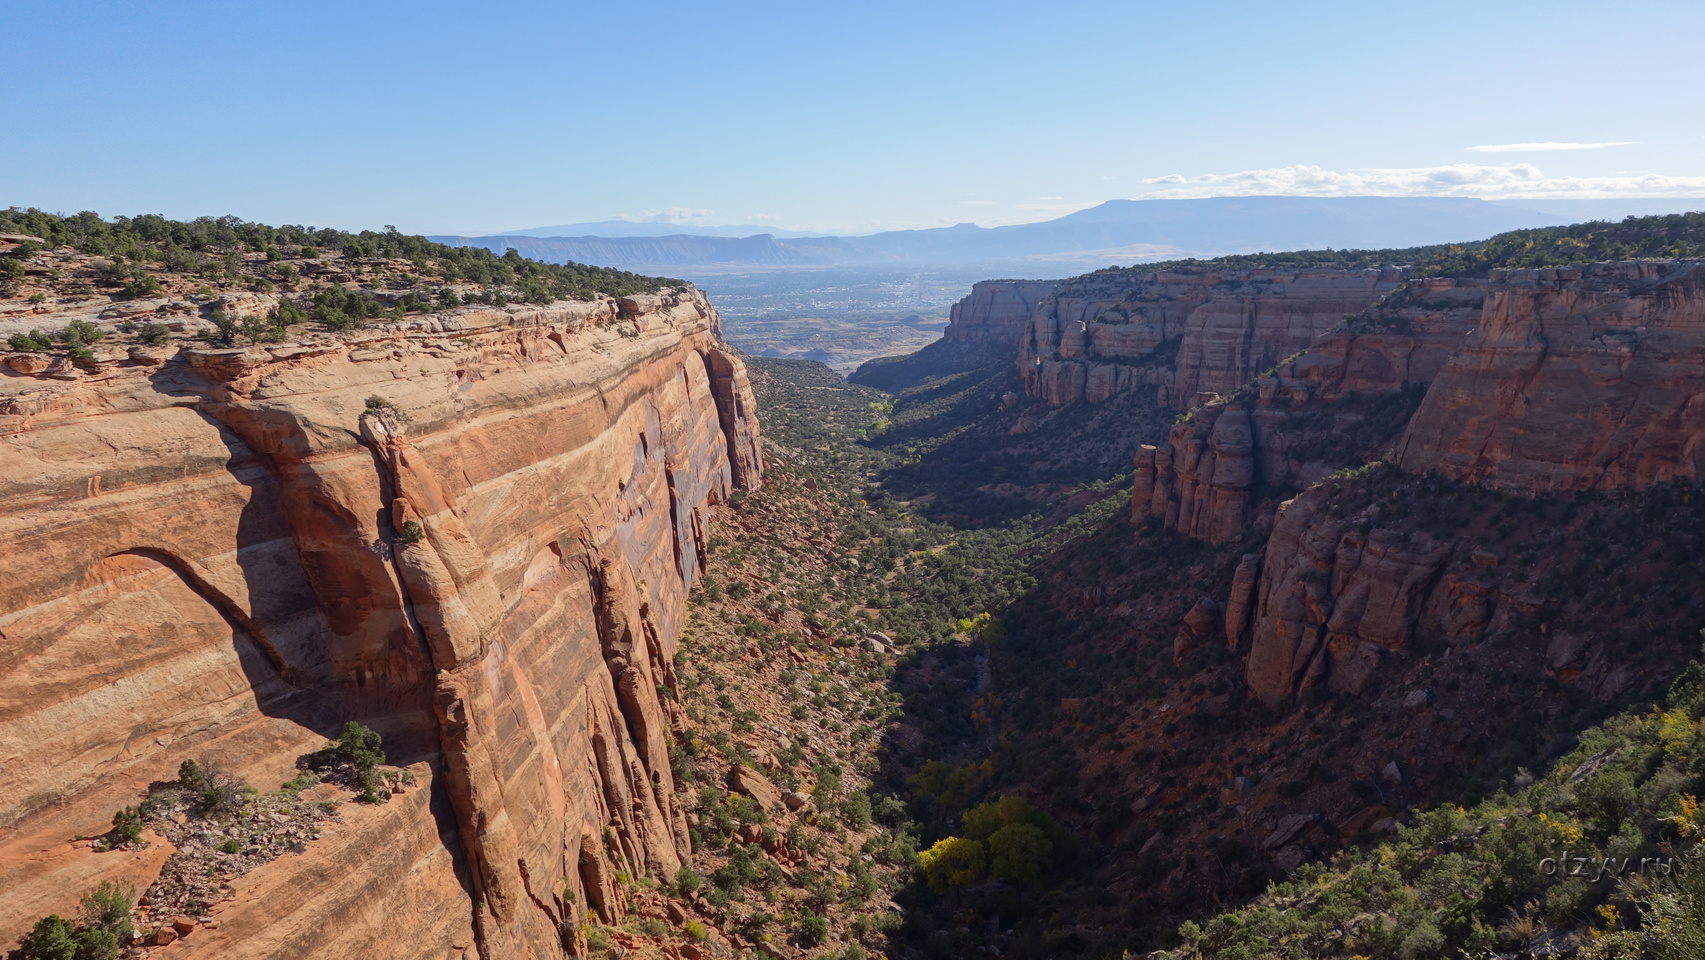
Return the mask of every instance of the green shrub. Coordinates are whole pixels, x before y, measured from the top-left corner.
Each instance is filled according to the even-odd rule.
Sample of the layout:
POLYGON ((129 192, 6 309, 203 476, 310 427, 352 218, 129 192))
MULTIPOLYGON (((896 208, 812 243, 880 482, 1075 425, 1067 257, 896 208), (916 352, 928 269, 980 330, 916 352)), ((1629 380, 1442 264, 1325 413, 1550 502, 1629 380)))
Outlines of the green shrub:
POLYGON ((382 316, 385 310, 378 302, 357 292, 339 285, 333 285, 315 293, 311 299, 310 316, 331 330, 341 332, 356 330, 366 325, 369 319, 382 316))
POLYGON ((25 275, 24 265, 18 260, 10 257, 0 257, 0 295, 9 296, 16 291, 18 285, 25 275))
POLYGON ((40 330, 33 330, 26 334, 22 333, 10 335, 8 342, 11 349, 20 352, 49 352, 53 346, 53 338, 51 334, 40 330))
POLYGON ((347 721, 342 728, 336 749, 340 757, 354 769, 362 791, 360 799, 364 802, 378 802, 376 769, 387 760, 382 749, 382 738, 378 733, 355 721, 347 721))
POLYGON ((243 318, 236 328, 237 333, 254 343, 267 342, 275 343, 284 341, 287 336, 287 328, 276 319, 277 311, 268 317, 255 316, 243 318))
POLYGON ((84 895, 81 901, 83 912, 82 925, 87 929, 103 931, 111 935, 116 943, 127 941, 132 933, 131 913, 136 903, 136 890, 132 884, 111 880, 105 880, 84 895))
POLYGON ((206 778, 204 787, 199 795, 203 817, 221 818, 234 815, 240 810, 242 803, 242 783, 234 777, 215 775, 206 778))
POLYGON ((83 929, 76 934, 77 950, 75 955, 78 960, 116 960, 120 951, 120 939, 110 931, 102 929, 83 929))
POLYGON ((38 920, 29 934, 24 937, 17 952, 18 960, 76 960, 79 945, 75 925, 57 915, 49 915, 38 920))
POLYGON ((123 295, 130 299, 135 299, 157 295, 162 291, 162 286, 159 280, 151 273, 141 273, 123 283, 123 295))
POLYGON ((679 895, 686 896, 700 889, 703 884, 703 877, 691 868, 683 865, 678 871, 674 882, 675 890, 679 895))
POLYGON ((809 911, 801 915, 798 926, 798 936, 803 943, 809 946, 819 945, 828 939, 829 929, 827 919, 821 915, 809 911))
POLYGON ((1012 882, 1034 882, 1053 854, 1053 846, 1041 830, 1030 823, 1012 823, 1001 827, 988 838, 989 868, 993 876, 1012 882))
POLYGON ((160 345, 166 343, 169 338, 169 329, 161 324, 149 322, 143 324, 137 329, 136 334, 138 341, 147 345, 160 345))
POLYGON ((94 344, 104 338, 104 332, 87 320, 75 319, 59 332, 59 339, 70 347, 94 344))
POLYGON ((217 332, 212 338, 221 342, 228 343, 232 342, 237 333, 239 326, 239 320, 223 310, 215 310, 210 314, 210 319, 215 325, 217 332))
POLYGON ((841 806, 842 816, 850 827, 856 830, 862 830, 868 828, 872 821, 872 807, 869 795, 862 793, 857 793, 848 798, 841 806))
POLYGON ((708 937, 708 929, 705 924, 697 920, 687 920, 682 929, 683 935, 689 940, 696 942, 703 942, 708 937))
POLYGON ((398 542, 408 545, 421 543, 425 537, 424 530, 419 522, 412 520, 407 520, 400 527, 397 536, 398 542))
POLYGON ((636 933, 653 938, 661 938, 667 936, 669 931, 667 925, 661 920, 651 917, 645 917, 633 921, 631 927, 636 933))
POLYGON ((124 807, 113 814, 111 835, 120 843, 129 843, 139 841, 143 828, 143 818, 136 807, 124 807))

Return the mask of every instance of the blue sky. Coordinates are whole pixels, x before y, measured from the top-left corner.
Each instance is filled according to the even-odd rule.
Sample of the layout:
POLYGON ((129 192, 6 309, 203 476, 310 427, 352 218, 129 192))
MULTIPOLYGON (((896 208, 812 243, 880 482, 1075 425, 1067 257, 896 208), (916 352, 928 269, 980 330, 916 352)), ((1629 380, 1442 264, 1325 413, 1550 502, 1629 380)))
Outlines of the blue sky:
POLYGON ((0 3, 0 39, 7 53, 0 204, 181 216, 228 213, 271 222, 467 233, 615 217, 758 224, 840 231, 1043 219, 1112 197, 1272 193, 1512 196, 1705 196, 1705 2, 1405 3, 707 3, 579 2, 22 3, 0 3))

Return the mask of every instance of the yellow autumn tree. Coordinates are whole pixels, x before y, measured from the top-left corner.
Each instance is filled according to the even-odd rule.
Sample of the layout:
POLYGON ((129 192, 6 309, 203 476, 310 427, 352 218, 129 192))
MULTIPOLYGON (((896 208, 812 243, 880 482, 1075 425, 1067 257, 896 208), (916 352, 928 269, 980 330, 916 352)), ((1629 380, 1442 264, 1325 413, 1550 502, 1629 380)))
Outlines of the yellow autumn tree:
POLYGON ((983 844, 971 839, 949 836, 937 842, 919 855, 919 863, 932 889, 939 892, 951 888, 968 886, 982 879, 985 870, 986 852, 983 844))

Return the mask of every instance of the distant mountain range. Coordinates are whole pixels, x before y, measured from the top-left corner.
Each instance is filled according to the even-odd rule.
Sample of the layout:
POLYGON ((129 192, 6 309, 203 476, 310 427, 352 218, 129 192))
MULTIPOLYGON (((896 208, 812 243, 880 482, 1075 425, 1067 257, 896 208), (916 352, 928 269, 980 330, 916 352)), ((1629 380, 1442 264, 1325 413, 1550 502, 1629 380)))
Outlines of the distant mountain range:
POLYGON ((1492 202, 1467 198, 1311 197, 1240 197, 1175 200, 1114 200, 1049 221, 987 228, 968 223, 942 228, 882 232, 865 236, 823 237, 773 231, 740 236, 741 226, 695 227, 622 221, 563 225, 482 237, 435 236, 430 239, 457 246, 480 246, 500 252, 513 247, 525 256, 551 262, 574 261, 654 273, 867 265, 931 267, 988 264, 1056 274, 1087 265, 1297 249, 1401 247, 1478 239, 1513 229, 1645 213, 1705 209, 1705 200, 1492 202), (595 229, 602 233, 569 233, 595 229))
POLYGON ((780 238, 824 236, 821 232, 783 230, 754 224, 734 225, 692 225, 663 222, 607 220, 510 230, 493 236, 557 237, 578 237, 593 236, 606 238, 651 237, 681 235, 741 238, 767 233, 780 238))

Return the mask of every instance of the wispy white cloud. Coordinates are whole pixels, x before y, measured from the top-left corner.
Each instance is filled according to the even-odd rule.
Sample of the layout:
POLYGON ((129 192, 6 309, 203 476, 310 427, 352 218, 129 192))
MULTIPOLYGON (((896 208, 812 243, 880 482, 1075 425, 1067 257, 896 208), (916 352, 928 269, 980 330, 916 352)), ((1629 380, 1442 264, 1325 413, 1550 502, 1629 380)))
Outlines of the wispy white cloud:
POLYGON ((1530 163, 1501 165, 1455 164, 1435 167, 1370 169, 1334 171, 1310 164, 1190 177, 1176 174, 1142 180, 1153 188, 1139 195, 1143 198, 1193 198, 1217 196, 1293 195, 1298 196, 1386 196, 1560 199, 1705 196, 1705 176, 1676 176, 1660 175, 1596 177, 1548 177, 1530 163))
POLYGON ((1520 153, 1535 152, 1589 150, 1628 145, 1634 145, 1639 142, 1628 141, 1586 143, 1574 142, 1548 142, 1541 142, 1470 146, 1466 149, 1473 152, 1496 153, 1520 153))

